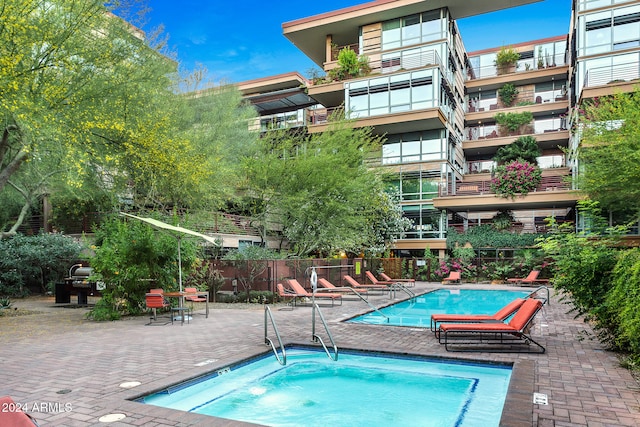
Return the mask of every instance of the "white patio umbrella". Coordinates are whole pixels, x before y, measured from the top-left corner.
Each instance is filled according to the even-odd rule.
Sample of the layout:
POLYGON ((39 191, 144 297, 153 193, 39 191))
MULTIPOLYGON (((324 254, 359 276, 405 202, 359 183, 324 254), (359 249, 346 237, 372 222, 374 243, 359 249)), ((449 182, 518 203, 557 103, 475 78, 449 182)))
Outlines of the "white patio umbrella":
POLYGON ((171 233, 178 240, 178 254, 179 276, 179 289, 181 293, 183 291, 182 282, 181 253, 181 239, 183 234, 186 234, 199 237, 217 246, 219 245, 218 241, 213 237, 206 235, 178 226, 174 226, 152 218, 142 217, 122 212, 120 214, 124 216, 133 218, 147 223, 157 229, 163 230, 167 230, 175 233, 171 233))

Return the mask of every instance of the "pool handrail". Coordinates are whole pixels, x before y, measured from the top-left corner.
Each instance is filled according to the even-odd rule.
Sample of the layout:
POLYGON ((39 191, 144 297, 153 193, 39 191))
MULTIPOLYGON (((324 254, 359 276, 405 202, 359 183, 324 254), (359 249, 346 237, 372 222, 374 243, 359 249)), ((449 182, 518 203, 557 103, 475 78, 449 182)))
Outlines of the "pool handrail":
POLYGON ((401 290, 408 294, 410 298, 415 298, 416 294, 412 291, 402 284, 397 282, 391 285, 390 286, 390 296, 393 295, 392 297, 395 298, 395 293, 396 289, 400 289, 401 290))
POLYGON ((269 306, 265 304, 264 334, 265 344, 270 345, 279 364, 283 366, 286 365, 286 350, 281 338, 276 324, 269 306), (282 352, 282 359, 279 355, 275 346, 273 342, 268 336, 268 324, 267 320, 270 320, 272 325, 282 352))
POLYGON ((317 303, 314 300, 313 304, 312 317, 312 340, 321 344, 326 353, 328 357, 334 361, 338 361, 338 349, 336 344, 329 329, 325 319, 317 303), (320 316, 321 321, 327 334, 333 348, 333 357, 329 351, 329 350, 324 342, 320 336, 315 333, 315 321, 316 317, 315 314, 316 310, 320 316))
POLYGON ((353 288, 348 286, 346 287, 337 287, 329 289, 325 288, 324 287, 323 291, 332 292, 347 292, 351 293, 355 295, 369 306, 373 310, 385 318, 389 321, 389 317, 385 315, 376 307, 363 297, 362 294, 353 288))
POLYGON ((543 301, 543 305, 545 304, 549 304, 550 306, 550 294, 549 289, 548 287, 543 285, 544 286, 540 286, 530 293, 527 297, 529 297, 533 298, 535 294, 539 291, 544 289, 546 292, 546 299, 541 299, 542 303, 543 301))

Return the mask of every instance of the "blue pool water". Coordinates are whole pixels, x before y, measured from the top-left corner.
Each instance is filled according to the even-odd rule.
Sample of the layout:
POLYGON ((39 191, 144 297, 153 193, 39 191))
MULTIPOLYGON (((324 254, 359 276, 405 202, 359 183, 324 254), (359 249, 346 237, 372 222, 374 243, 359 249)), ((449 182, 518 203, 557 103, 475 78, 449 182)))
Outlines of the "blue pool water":
POLYGON ((531 291, 489 290, 467 289, 439 289, 414 298, 382 308, 378 312, 374 311, 351 319, 347 322, 354 323, 381 324, 396 326, 429 327, 431 315, 437 313, 468 314, 493 314, 516 298, 523 298, 529 295, 531 291))
POLYGON ((419 426, 458 426, 463 427, 498 426, 511 376, 511 366, 455 362, 398 355, 342 351, 337 361, 330 360, 324 352, 312 349, 292 348, 287 350, 287 364, 281 367, 272 353, 246 363, 224 369, 183 387, 179 386, 138 399, 144 403, 218 417, 273 426, 419 426))

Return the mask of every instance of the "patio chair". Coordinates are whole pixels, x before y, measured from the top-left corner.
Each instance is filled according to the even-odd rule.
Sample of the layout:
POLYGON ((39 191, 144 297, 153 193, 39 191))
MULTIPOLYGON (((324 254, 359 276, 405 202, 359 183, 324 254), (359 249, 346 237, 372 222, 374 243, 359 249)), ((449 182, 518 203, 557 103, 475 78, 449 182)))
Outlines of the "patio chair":
POLYGON ((383 272, 380 275, 384 281, 397 283, 396 282, 402 283, 405 286, 415 286, 415 279, 410 278, 406 278, 394 279, 390 277, 383 272))
POLYGON ((442 279, 443 282, 450 283, 460 283, 461 281, 461 273, 458 271, 451 271, 448 277, 442 279))
POLYGON ((446 351, 477 351, 510 352, 534 352, 545 353, 545 348, 526 334, 534 318, 543 305, 541 301, 533 298, 528 298, 508 323, 498 322, 486 323, 443 323, 438 329, 438 343, 444 343, 446 351), (532 350, 529 344, 533 344, 538 347, 532 350), (522 347, 523 343, 527 347, 522 347))
POLYGON ((431 316, 430 329, 438 335, 438 328, 441 323, 461 323, 496 322, 503 322, 521 307, 525 300, 521 298, 517 298, 509 303, 493 314, 456 314, 436 313, 431 316))
POLYGON ((194 303, 199 302, 206 302, 208 297, 196 295, 197 291, 198 292, 197 288, 193 287, 186 287, 184 290, 185 294, 194 294, 192 295, 185 295, 185 301, 189 301, 191 304, 191 312, 195 311, 194 310, 194 303))
POLYGON ((338 305, 342 305, 342 295, 335 293, 331 293, 327 292, 321 293, 316 292, 315 294, 307 291, 296 279, 287 279, 288 284, 289 286, 297 297, 308 298, 314 297, 317 299, 326 299, 331 300, 332 306, 338 301, 341 303, 338 305))
MULTIPOLYGON (((157 292, 158 290, 154 293, 150 292, 145 294, 145 298, 146 308, 151 309, 152 311, 152 315, 148 324, 146 325, 151 325, 158 320, 157 313, 157 309, 163 309, 170 308, 170 304, 164 299, 163 292, 157 292)), ((166 324, 170 321, 163 323, 157 323, 160 324, 166 324)))
POLYGON ((507 279, 508 283, 518 284, 522 285, 523 284, 528 284, 532 285, 537 283, 541 284, 548 283, 548 279, 538 279, 538 274, 539 276, 540 271, 536 270, 532 270, 526 278, 511 278, 507 279))
POLYGON ((347 284, 358 291, 362 290, 373 291, 377 291, 382 293, 386 292, 390 290, 389 286, 385 285, 374 285, 362 284, 357 281, 349 275, 344 275, 343 277, 347 284))
POLYGON ((365 270, 365 274, 369 280, 374 285, 392 285, 396 282, 388 281, 382 281, 378 280, 372 272, 367 270, 366 272, 365 270))
POLYGON ((324 278, 318 278, 318 285, 322 287, 323 291, 334 292, 340 293, 344 297, 348 295, 354 295, 358 299, 362 298, 366 300, 368 296, 368 289, 361 289, 357 290, 351 287, 337 287, 330 282, 324 278))

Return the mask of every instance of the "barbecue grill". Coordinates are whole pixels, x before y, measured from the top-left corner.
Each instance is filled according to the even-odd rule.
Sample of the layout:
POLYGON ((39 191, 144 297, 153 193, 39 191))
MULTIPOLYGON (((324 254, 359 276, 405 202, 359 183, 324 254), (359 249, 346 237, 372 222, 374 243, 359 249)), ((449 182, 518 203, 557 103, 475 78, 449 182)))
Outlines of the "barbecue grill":
POLYGON ((69 270, 69 276, 64 279, 64 286, 60 296, 58 294, 59 290, 56 288, 56 303, 61 302, 69 303, 71 294, 76 294, 78 299, 78 305, 88 305, 88 296, 99 296, 100 292, 97 282, 88 279, 92 274, 92 268, 81 264, 73 264, 69 270))

